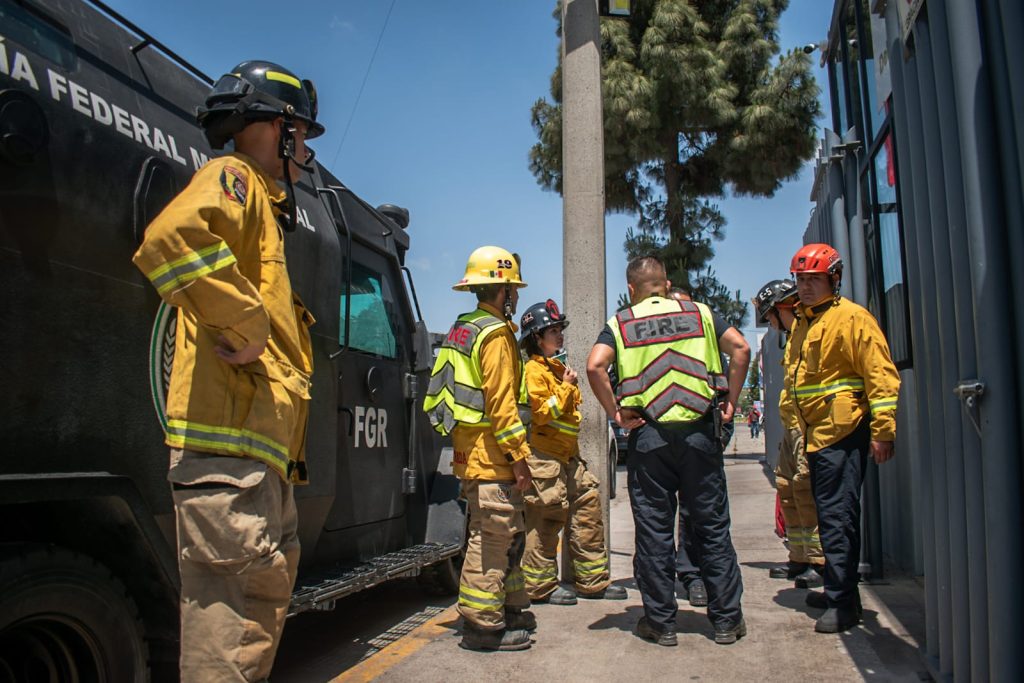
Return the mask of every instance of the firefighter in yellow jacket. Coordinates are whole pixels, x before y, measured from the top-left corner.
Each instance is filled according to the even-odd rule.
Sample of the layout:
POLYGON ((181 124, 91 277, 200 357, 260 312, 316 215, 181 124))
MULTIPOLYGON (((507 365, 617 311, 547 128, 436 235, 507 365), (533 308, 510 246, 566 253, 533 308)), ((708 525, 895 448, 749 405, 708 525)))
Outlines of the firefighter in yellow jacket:
POLYGON ((270 675, 298 565, 297 519, 292 484, 307 480, 303 456, 312 365, 309 326, 314 322, 290 287, 280 223, 294 227, 293 183, 310 157, 304 141, 324 133, 317 121, 314 89, 286 69, 268 62, 244 62, 216 82, 198 118, 214 149, 234 139, 234 152, 208 162, 148 227, 134 262, 168 304, 178 307, 176 348, 167 402, 167 443, 171 448, 169 476, 176 514, 181 593, 181 679, 187 681, 258 681, 270 675), (277 185, 280 179, 290 188, 287 194, 277 185))
POLYGON ((791 270, 796 279, 799 298, 798 318, 786 351, 787 385, 804 437, 825 560, 824 593, 811 592, 807 597, 808 605, 827 610, 816 622, 815 631, 829 633, 847 630, 861 621, 861 608, 857 584, 860 553, 860 492, 869 453, 878 465, 892 458, 895 435, 895 419, 900 381, 883 334, 873 316, 862 307, 838 295, 843 265, 838 253, 827 244, 807 244, 792 259, 791 270))
MULTIPOLYGON (((794 580, 799 588, 822 586, 825 561, 819 537, 817 516, 800 424, 788 389, 784 384, 779 401, 779 412, 783 430, 783 437, 779 452, 779 461, 775 470, 776 484, 785 521, 789 552, 789 560, 786 565, 770 568, 769 577, 794 580)), ((798 300, 797 288, 793 280, 772 280, 760 289, 753 301, 760 325, 767 323, 775 330, 785 336, 795 323, 794 307, 798 300)))
POLYGON ((473 251, 468 260, 464 276, 452 289, 476 293, 477 309, 459 316, 447 335, 435 363, 423 407, 434 427, 441 434, 451 434, 454 454, 454 472, 460 479, 469 514, 468 540, 457 608, 465 621, 460 647, 473 650, 521 650, 531 647, 529 632, 536 627, 536 619, 525 609, 530 605, 520 565, 525 545, 524 493, 531 485, 526 428, 517 408, 525 400, 522 362, 515 338, 516 326, 511 322, 518 300, 518 289, 527 285, 521 279, 518 257, 500 247, 486 246, 473 251))
POLYGON ((529 464, 534 486, 526 495, 526 548, 522 565, 528 595, 532 601, 563 605, 577 604, 577 596, 589 599, 627 599, 626 589, 610 584, 609 556, 605 546, 604 529, 598 482, 579 455, 578 435, 581 422, 579 407, 581 399, 577 373, 556 357, 564 345, 563 329, 570 323, 551 299, 530 307, 521 318, 521 345, 529 358, 524 368, 531 415, 529 464), (559 586, 556 560, 559 535, 568 517, 572 521, 564 546, 572 557, 576 589, 559 586))

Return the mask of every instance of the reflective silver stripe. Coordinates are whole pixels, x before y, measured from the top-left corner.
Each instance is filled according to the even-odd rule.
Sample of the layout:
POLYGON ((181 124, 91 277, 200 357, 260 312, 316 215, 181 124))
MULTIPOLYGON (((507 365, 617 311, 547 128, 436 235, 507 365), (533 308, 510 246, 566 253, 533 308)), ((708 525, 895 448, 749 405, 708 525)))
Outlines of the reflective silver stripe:
POLYGON ((446 435, 451 432, 455 425, 454 414, 445 402, 441 401, 431 410, 427 412, 431 425, 437 430, 441 426, 441 433, 446 435))
POLYGON ((427 395, 436 396, 446 389, 450 392, 457 404, 482 412, 484 408, 484 395, 482 391, 456 382, 454 366, 449 362, 443 365, 431 378, 428 386, 427 395))
POLYGON ((711 384, 714 388, 723 391, 728 391, 729 388, 728 379, 724 374, 712 373, 710 376, 712 381, 711 384))
POLYGON ((499 594, 477 590, 464 585, 460 585, 459 603, 483 611, 498 611, 503 609, 505 594, 501 593, 499 594))
POLYGON ((608 571, 608 561, 606 557, 602 559, 586 562, 574 562, 575 570, 576 574, 580 576, 590 576, 600 574, 608 571))
POLYGON ((571 435, 575 435, 579 433, 580 429, 578 426, 570 424, 557 420, 552 420, 550 424, 555 427, 558 431, 566 433, 571 435))
POLYGON ((869 402, 870 410, 874 413, 881 412, 887 410, 892 410, 897 408, 898 401, 897 397, 876 399, 869 402))
POLYGON ((455 381, 455 369, 451 362, 447 362, 431 376, 427 390, 427 395, 435 396, 439 394, 443 388, 453 386, 455 381))
POLYGON ((528 581, 555 578, 557 577, 557 567, 553 565, 546 567, 535 567, 528 565, 522 565, 522 570, 528 581))
POLYGON ((202 276, 236 263, 236 259, 228 246, 221 241, 165 264, 147 274, 154 287, 161 293, 173 288, 182 286, 202 276))
POLYGON ((456 403, 473 409, 482 412, 484 409, 484 395, 482 391, 456 382, 455 387, 454 396, 456 403))
POLYGON ((674 370, 701 380, 707 381, 711 384, 707 366, 702 362, 694 358, 682 354, 672 349, 668 349, 651 363, 646 366, 641 374, 621 381, 618 388, 620 398, 643 393, 668 373, 674 370))
POLYGON ((514 425, 511 427, 495 434, 496 440, 500 443, 510 440, 519 435, 526 432, 525 426, 520 423, 514 425))
POLYGON ((237 455, 249 454, 265 459, 268 455, 278 467, 287 465, 289 461, 289 452, 287 448, 268 438, 249 430, 205 425, 193 422, 171 419, 167 425, 167 438, 176 446, 204 446, 218 448, 237 455))
POLYGON ((672 385, 647 404, 646 409, 655 420, 666 414, 674 405, 680 405, 703 415, 711 404, 709 399, 677 385, 672 385))
POLYGON ((828 383, 812 385, 803 385, 795 388, 795 395, 802 397, 816 395, 826 395, 848 390, 864 390, 864 381, 860 378, 841 378, 843 379, 828 383))
POLYGON ((468 321, 482 329, 495 324, 503 324, 505 322, 491 315, 485 315, 478 318, 468 321))
POLYGON ((553 395, 546 402, 549 407, 552 416, 556 418, 561 416, 562 412, 558 405, 558 401, 557 397, 553 395))

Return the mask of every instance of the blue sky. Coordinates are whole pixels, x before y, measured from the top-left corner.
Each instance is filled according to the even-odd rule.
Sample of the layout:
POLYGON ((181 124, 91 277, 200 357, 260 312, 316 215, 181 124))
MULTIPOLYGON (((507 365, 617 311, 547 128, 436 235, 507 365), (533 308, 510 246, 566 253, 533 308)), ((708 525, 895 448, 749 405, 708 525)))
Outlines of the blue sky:
MULTIPOLYGON (((320 98, 320 117, 328 132, 314 143, 320 161, 370 204, 395 203, 410 209, 412 248, 409 257, 423 313, 430 330, 444 331, 456 314, 469 308, 471 296, 451 291, 450 285, 460 278, 468 254, 476 246, 495 243, 522 254, 527 288, 520 306, 551 297, 562 301, 561 197, 541 190, 528 169, 527 155, 536 138, 530 124, 530 108, 536 99, 547 96, 558 51, 552 0, 371 0, 309 0, 295 4, 255 0, 243 4, 192 0, 158 3, 147 0, 106 0, 115 9, 214 78, 244 59, 270 59, 316 82, 320 98)), ((809 217, 812 165, 808 165, 797 180, 788 183, 771 199, 722 198, 720 206, 728 221, 725 240, 717 244, 713 267, 725 284, 748 299, 765 280, 785 276, 790 256, 798 248, 809 217)), ((792 0, 781 22, 780 44, 786 49, 825 39, 832 3, 825 0, 792 0)), ((624 283, 623 239, 634 218, 617 214, 606 218, 608 300, 611 311, 624 283)), ((822 70, 818 70, 819 86, 826 91, 822 70)), ((586 330, 586 344, 597 335, 586 330)))

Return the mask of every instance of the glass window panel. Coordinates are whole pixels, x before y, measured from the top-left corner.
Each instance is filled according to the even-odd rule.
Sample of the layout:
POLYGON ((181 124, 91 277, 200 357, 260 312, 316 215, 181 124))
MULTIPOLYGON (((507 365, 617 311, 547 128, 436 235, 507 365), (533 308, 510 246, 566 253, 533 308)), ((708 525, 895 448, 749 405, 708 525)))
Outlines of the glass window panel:
POLYGON ((866 97, 868 109, 867 116, 871 134, 870 140, 876 139, 885 119, 886 113, 879 99, 878 85, 876 79, 875 46, 874 42, 876 38, 884 43, 886 35, 873 36, 872 28, 884 27, 884 22, 870 12, 868 0, 861 0, 861 19, 864 41, 861 51, 863 56, 867 81, 867 90, 866 97))
MULTIPOLYGON (((847 127, 858 126, 858 135, 863 124, 862 109, 861 84, 859 73, 859 61, 862 53, 857 31, 856 12, 856 3, 849 3, 844 24, 845 57, 844 71, 846 80, 849 86, 850 101, 847 116, 847 127)), ((840 133, 845 133, 845 129, 840 133)))
POLYGON ((898 363, 910 361, 909 322, 907 318, 907 310, 900 221, 896 201, 896 172, 891 131, 886 131, 883 143, 879 146, 872 162, 876 196, 877 201, 874 214, 877 231, 872 241, 876 241, 880 260, 884 319, 880 320, 889 342, 894 361, 898 363))
POLYGON ((841 61, 837 61, 834 68, 835 80, 838 103, 837 111, 838 117, 838 129, 836 132, 841 135, 850 127, 846 96, 846 75, 845 70, 841 61))
MULTIPOLYGON (((24 7, 12 0, 0 0, 0 24, 3 28, 3 35, 10 39, 69 71, 75 69, 76 61, 73 43, 66 29, 54 23, 40 12, 29 7, 24 7)), ((13 51, 9 51, 7 59, 13 59, 13 51)))
POLYGON ((896 195, 896 172, 894 160, 894 152, 893 139, 891 133, 887 133, 874 158, 876 192, 877 200, 881 210, 888 211, 895 211, 896 195))
POLYGON ((906 295, 902 264, 902 256, 900 248, 900 229, 898 215, 894 212, 879 213, 879 232, 881 247, 883 284, 886 313, 884 327, 894 361, 898 363, 909 360, 909 334, 906 304, 906 295))
MULTIPOLYGON (((350 311, 350 336, 349 345, 352 349, 392 359, 397 355, 396 341, 390 311, 394 309, 393 293, 389 285, 380 274, 373 272, 358 264, 353 264, 353 269, 350 311)), ((342 294, 340 298, 340 319, 339 340, 343 346, 345 342, 344 326, 347 295, 342 294)))

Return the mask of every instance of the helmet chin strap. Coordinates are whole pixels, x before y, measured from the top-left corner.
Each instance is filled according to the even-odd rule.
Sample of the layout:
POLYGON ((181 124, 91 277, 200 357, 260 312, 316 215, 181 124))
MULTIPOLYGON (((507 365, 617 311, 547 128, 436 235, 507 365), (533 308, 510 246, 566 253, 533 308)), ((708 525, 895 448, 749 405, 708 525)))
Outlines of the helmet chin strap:
POLYGON ((278 153, 282 161, 283 173, 286 185, 287 196, 286 203, 286 213, 281 219, 287 232, 293 232, 297 225, 297 203, 295 197, 294 185, 291 178, 289 161, 304 171, 311 172, 315 169, 312 163, 315 155, 311 152, 305 162, 300 162, 294 155, 295 144, 293 120, 289 117, 282 119, 278 153))
POLYGON ((507 321, 511 321, 513 316, 511 284, 506 283, 504 287, 505 295, 503 310, 504 315, 507 321))

